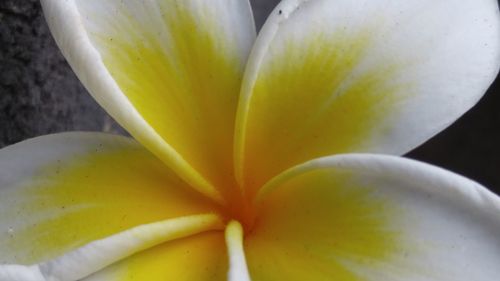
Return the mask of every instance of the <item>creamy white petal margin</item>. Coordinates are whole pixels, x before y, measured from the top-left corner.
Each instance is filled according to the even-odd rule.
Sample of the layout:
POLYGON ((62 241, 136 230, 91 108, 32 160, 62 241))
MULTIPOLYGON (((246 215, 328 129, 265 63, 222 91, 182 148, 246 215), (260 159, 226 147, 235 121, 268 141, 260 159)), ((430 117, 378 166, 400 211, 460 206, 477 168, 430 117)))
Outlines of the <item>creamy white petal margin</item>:
POLYGON ((278 5, 262 28, 248 62, 238 111, 235 153, 238 177, 249 186, 253 180, 259 186, 286 169, 312 159, 334 154, 360 152, 402 154, 419 145, 449 125, 477 102, 498 74, 500 63, 500 14, 497 0, 412 0, 404 1, 382 0, 361 1, 339 0, 285 0, 278 5))
POLYGON ((220 176, 214 167, 233 161, 226 143, 232 143, 236 103, 244 66, 255 35, 255 29, 251 10, 248 0, 228 1, 147 1, 41 0, 42 6, 51 31, 59 47, 80 80, 98 102, 129 132, 197 190, 217 201, 223 201, 222 196, 213 186, 220 176), (205 134, 205 128, 212 127, 213 135, 205 134), (214 121, 209 126, 203 122, 214 121))
MULTIPOLYGON (((465 281, 469 280, 482 281, 499 280, 500 274, 500 198, 479 184, 463 177, 440 168, 419 162, 398 157, 368 154, 346 154, 317 159, 295 167, 278 176, 261 190, 259 202, 269 217, 262 227, 262 233, 272 233, 272 239, 293 241, 294 237, 303 237, 295 245, 301 245, 310 252, 304 256, 304 266, 309 265, 310 257, 315 255, 318 260, 334 262, 339 269, 338 274, 350 271, 361 280, 385 281, 402 280, 415 281, 434 280, 465 281), (269 212, 271 205, 278 212, 297 214, 305 211, 310 213, 297 215, 288 223, 281 223, 280 216, 269 212), (386 245, 383 255, 369 249, 356 249, 356 238, 361 245, 386 245), (341 239, 345 233, 351 233, 348 242, 353 243, 350 248, 337 242, 332 244, 330 237, 341 239), (371 213, 365 214, 361 212, 345 213, 340 211, 361 209, 365 205, 374 204, 371 213), (368 237, 378 236, 379 241, 364 240, 363 232, 369 230, 368 237), (294 203, 285 203, 279 207, 268 202, 279 202, 288 200, 280 198, 290 198, 294 203), (297 223, 297 231, 304 235, 291 234, 287 229, 297 223), (313 201, 307 201, 308 194, 324 195, 313 201), (357 222, 363 222, 373 226, 349 225, 357 222), (318 220, 315 215, 325 218, 331 217, 330 221, 318 220), (316 240, 307 240, 308 230, 316 240), (323 214, 326 209, 331 209, 332 214, 323 214), (357 199, 348 194, 358 194, 357 199), (324 231, 331 234, 324 237, 324 231), (334 224, 341 221, 341 225, 334 224)), ((267 272, 256 265, 255 259, 249 258, 250 272, 267 272)), ((253 242, 249 242, 248 250, 250 257, 253 242)), ((255 234, 257 241, 260 234, 255 234)))

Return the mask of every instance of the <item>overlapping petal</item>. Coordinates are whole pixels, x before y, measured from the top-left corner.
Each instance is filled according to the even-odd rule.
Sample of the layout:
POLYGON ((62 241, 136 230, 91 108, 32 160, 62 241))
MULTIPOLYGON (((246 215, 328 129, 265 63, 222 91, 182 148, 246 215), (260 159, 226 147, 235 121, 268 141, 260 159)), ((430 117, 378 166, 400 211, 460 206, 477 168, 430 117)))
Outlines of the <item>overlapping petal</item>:
POLYGON ((393 1, 386 0, 366 1, 332 0, 284 0, 273 12, 260 33, 250 57, 245 75, 238 112, 236 138, 236 163, 240 181, 254 192, 269 179, 286 169, 314 158, 340 153, 362 152, 402 154, 420 144, 447 126, 472 106, 481 97, 498 73, 500 61, 500 18, 497 0, 393 1))
POLYGON ((242 226, 239 222, 235 221, 230 221, 226 227, 225 236, 229 259, 229 269, 227 279, 229 281, 250 281, 250 277, 248 271, 245 255, 244 248, 243 250, 244 231, 242 226))
POLYGON ((166 243, 131 257, 89 277, 82 281, 128 281, 137 280, 160 281, 168 280, 189 281, 217 281, 226 280, 228 265, 228 261, 226 249, 224 242, 224 236, 222 232, 211 232, 191 237, 166 243))
POLYGON ((216 207, 191 189, 160 161, 134 141, 123 137, 86 133, 70 133, 37 138, 3 149, 0 153, 0 264, 13 264, 30 265, 51 260, 87 244, 130 229, 134 227, 184 216, 212 213, 216 212, 216 207))
POLYGON ((244 66, 255 36, 255 29, 251 10, 248 0, 227 1, 223 0, 204 1, 192 0, 151 1, 119 0, 103 1, 99 0, 42 0, 47 20, 58 45, 81 81, 101 105, 140 142, 158 156, 191 185, 219 202, 233 182, 232 151, 236 107, 244 66), (222 190, 216 191, 214 186, 222 190))
POLYGON ((0 265, 0 281, 46 281, 50 280, 79 281, 115 263, 133 255, 167 242, 214 230, 221 230, 223 226, 222 220, 217 214, 205 214, 186 216, 148 224, 135 227, 99 240, 93 241, 81 247, 56 258, 36 264, 26 266, 15 264, 0 265))
POLYGON ((250 272, 253 280, 268 281, 280 280, 301 281, 305 280, 382 281, 405 280, 412 281, 435 280, 464 281, 468 280, 487 281, 500 279, 500 199, 480 185, 450 172, 425 164, 397 157, 374 155, 340 155, 316 160, 295 167, 276 178, 262 189, 257 199, 262 208, 254 229, 248 236, 245 245, 250 272))
POLYGON ((151 154, 130 139, 96 134, 67 134, 37 138, 0 151, 0 265, 0 280, 81 280, 88 281, 139 280, 218 280, 245 281, 303 280, 388 281, 395 280, 492 281, 500 277, 500 199, 476 183, 440 169, 418 162, 387 156, 348 154, 317 159, 289 169, 295 165, 320 156, 356 151, 401 154, 418 145, 451 123, 478 100, 497 74, 500 61, 500 19, 497 0, 401 1, 285 0, 277 7, 264 27, 248 63, 237 113, 238 96, 245 63, 256 33, 248 0, 153 0, 149 1, 41 0, 49 25, 66 58, 90 92, 151 154), (221 231, 223 222, 227 222, 225 234, 221 231))
POLYGON ((83 280, 86 281, 122 281, 146 278, 152 281, 172 280, 187 281, 209 280, 216 281, 226 280, 235 281, 249 281, 250 279, 247 268, 243 246, 243 228, 237 221, 232 221, 227 224, 225 234, 221 232, 208 232, 184 239, 166 243, 164 245, 136 255, 101 271, 83 280))

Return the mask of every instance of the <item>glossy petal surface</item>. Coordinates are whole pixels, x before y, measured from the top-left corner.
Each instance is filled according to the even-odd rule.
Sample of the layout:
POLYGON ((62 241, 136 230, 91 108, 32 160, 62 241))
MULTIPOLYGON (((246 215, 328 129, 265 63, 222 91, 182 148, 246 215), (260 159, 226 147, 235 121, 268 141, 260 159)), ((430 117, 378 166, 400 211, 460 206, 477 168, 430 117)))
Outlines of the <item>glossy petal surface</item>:
POLYGON ((360 152, 402 154, 417 146, 443 129, 476 103, 497 75, 500 63, 500 18, 497 0, 392 1, 388 0, 356 1, 343 0, 285 0, 275 9, 260 33, 249 60, 243 84, 237 121, 236 142, 236 162, 240 180, 252 194, 269 179, 286 169, 317 157, 341 153, 360 152))
POLYGON ((160 161, 132 140, 122 137, 93 133, 72 133, 41 137, 26 141, 4 149, 0 153, 0 263, 28 265, 45 261, 59 256, 95 240, 101 239, 136 226, 182 216, 214 212, 214 207, 192 190, 176 176, 160 161))
POLYGON ((42 0, 44 10, 52 32, 63 53, 82 82, 101 105, 140 142, 165 162, 184 179, 200 191, 220 201, 221 194, 214 190, 215 184, 225 196, 228 191, 227 187, 232 185, 232 152, 235 112, 244 66, 256 33, 248 0, 227 1, 223 0, 159 0, 155 1, 115 0, 106 1, 96 0, 42 0))
POLYGON ((250 272, 253 280, 266 281, 282 280, 301 281, 309 280, 376 281, 422 281, 426 280, 463 281, 471 280, 488 281, 500 279, 500 199, 478 184, 444 170, 417 162, 395 157, 370 155, 341 155, 312 161, 288 171, 266 187, 261 199, 262 209, 254 229, 247 238, 245 245, 250 272))

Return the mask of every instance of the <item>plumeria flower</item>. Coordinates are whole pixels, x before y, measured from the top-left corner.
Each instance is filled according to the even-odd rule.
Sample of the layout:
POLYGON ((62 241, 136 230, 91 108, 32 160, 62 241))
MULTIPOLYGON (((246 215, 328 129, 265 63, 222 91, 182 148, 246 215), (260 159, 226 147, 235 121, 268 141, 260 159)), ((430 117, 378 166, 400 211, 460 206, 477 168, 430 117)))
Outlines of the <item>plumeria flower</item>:
POLYGON ((221 280, 240 281, 267 281, 288 280, 389 281, 393 280, 488 281, 500 280, 500 199, 481 185, 439 168, 395 156, 406 153, 439 132, 475 104, 495 78, 500 66, 500 18, 497 0, 284 0, 276 7, 257 37, 249 0, 41 0, 53 36, 75 72, 92 95, 135 139, 96 133, 67 133, 36 138, 2 149, 0 159, 0 281, 112 281, 116 280, 179 281, 221 280))

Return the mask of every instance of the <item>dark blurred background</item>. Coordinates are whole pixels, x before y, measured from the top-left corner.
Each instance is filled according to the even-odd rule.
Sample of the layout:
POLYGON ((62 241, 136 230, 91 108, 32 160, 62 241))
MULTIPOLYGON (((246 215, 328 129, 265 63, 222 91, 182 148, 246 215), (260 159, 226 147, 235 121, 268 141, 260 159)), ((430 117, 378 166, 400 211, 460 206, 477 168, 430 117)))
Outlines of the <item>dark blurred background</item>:
MULTIPOLYGON (((79 82, 63 58, 51 37, 41 11, 39 0, 0 0, 0 147, 21 141, 28 138, 46 134, 67 131, 101 131, 115 133, 125 132, 97 105, 79 82)), ((449 128, 425 144, 408 154, 407 156, 440 166, 464 175, 481 183, 500 194, 500 80, 498 79, 478 105, 449 128)), ((258 29, 279 0, 252 0, 258 29)))

